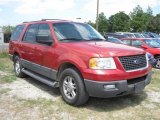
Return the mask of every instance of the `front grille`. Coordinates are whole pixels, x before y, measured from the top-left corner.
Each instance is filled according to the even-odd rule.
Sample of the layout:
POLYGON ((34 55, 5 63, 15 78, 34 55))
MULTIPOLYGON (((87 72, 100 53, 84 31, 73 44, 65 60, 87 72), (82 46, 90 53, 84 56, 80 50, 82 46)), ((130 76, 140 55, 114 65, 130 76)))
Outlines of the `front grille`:
POLYGON ((147 62, 146 57, 144 54, 140 55, 128 56, 119 57, 119 59, 121 63, 126 71, 137 70, 138 69, 145 68, 147 66, 147 62))

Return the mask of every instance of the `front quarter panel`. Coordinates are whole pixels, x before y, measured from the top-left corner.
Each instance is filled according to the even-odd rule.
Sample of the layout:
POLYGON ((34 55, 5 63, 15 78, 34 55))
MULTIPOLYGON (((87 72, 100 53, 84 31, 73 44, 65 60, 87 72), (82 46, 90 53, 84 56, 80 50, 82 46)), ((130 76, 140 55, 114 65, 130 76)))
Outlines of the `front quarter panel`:
POLYGON ((77 67, 82 73, 83 69, 89 68, 88 67, 89 59, 93 57, 99 57, 99 55, 90 51, 91 52, 87 51, 77 50, 70 48, 67 47, 62 45, 61 47, 61 45, 57 45, 55 49, 55 67, 58 71, 58 68, 64 63, 70 63, 77 67))

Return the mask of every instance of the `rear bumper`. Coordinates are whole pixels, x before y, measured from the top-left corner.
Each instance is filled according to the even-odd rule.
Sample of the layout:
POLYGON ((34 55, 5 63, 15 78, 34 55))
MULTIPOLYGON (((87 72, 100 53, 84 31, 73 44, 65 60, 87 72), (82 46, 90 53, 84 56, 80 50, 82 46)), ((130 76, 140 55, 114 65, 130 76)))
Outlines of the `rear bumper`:
POLYGON ((121 96, 134 93, 137 93, 141 91, 145 88, 145 86, 149 84, 151 80, 152 72, 150 72, 150 73, 142 77, 137 78, 129 80, 109 81, 111 82, 99 82, 91 80, 87 80, 87 79, 84 80, 87 91, 90 96, 96 97, 107 98, 112 97, 121 96), (115 88, 110 89, 106 89, 104 86, 106 85, 115 85, 115 88))

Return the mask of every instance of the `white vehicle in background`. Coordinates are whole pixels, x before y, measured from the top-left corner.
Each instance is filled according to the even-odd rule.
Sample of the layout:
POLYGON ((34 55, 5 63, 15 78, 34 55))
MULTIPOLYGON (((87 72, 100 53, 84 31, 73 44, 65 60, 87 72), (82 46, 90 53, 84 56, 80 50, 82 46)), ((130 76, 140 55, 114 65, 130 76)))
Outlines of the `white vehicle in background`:
POLYGON ((116 34, 125 35, 127 35, 129 39, 130 38, 143 38, 145 37, 140 34, 141 33, 137 33, 125 32, 116 32, 116 34))

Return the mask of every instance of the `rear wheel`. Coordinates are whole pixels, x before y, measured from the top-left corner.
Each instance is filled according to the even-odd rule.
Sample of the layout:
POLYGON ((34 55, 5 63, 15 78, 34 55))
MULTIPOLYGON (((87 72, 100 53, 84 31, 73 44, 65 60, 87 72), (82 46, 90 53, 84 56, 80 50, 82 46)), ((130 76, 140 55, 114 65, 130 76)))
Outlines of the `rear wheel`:
POLYGON ((22 71, 23 68, 21 62, 20 58, 17 56, 15 56, 14 61, 14 70, 17 77, 21 77, 21 78, 26 76, 22 71))
POLYGON ((60 90, 63 100, 69 104, 72 105, 76 106, 81 105, 86 103, 89 97, 89 96, 86 91, 86 89, 84 85, 82 77, 80 76, 77 70, 72 68, 69 68, 65 70, 61 73, 60 78, 60 90))
POLYGON ((160 69, 160 56, 156 56, 158 57, 155 57, 156 61, 155 68, 160 69))

